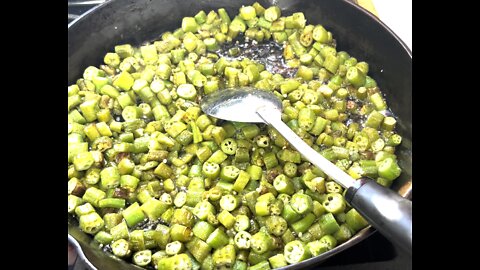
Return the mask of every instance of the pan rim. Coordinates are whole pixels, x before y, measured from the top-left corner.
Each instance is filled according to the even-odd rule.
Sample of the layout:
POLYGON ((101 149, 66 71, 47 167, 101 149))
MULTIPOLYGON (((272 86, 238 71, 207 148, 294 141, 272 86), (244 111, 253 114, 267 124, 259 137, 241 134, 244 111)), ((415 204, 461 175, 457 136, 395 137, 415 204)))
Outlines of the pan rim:
MULTIPOLYGON (((353 246, 366 239, 378 230, 369 225, 358 232, 349 240, 339 245, 333 249, 319 255, 300 262, 295 264, 285 266, 285 267, 277 268, 282 270, 307 267, 325 260, 353 246)), ((400 37, 389 27, 377 17, 364 8, 356 4, 352 1, 346 0, 340 0, 368 17, 385 30, 400 44, 402 48, 407 54, 412 63, 412 51, 400 37)), ((112 3, 118 0, 108 0, 103 3, 96 6, 90 9, 68 24, 68 31, 76 26, 77 23, 89 17, 98 10, 103 8, 112 3)), ((68 235, 68 240, 75 248, 78 256, 85 262, 86 266, 93 270, 98 270, 89 260, 86 256, 80 244, 69 232, 68 235)), ((402 196, 411 199, 412 195, 412 191, 410 187, 402 196)), ((410 177, 409 182, 412 182, 412 177, 410 177)))
MULTIPOLYGON (((400 43, 403 49, 407 52, 408 56, 412 59, 412 52, 410 48, 406 44, 394 31, 381 20, 363 7, 348 0, 339 0, 360 11, 362 13, 380 25, 400 43)), ((98 9, 100 9, 109 4, 117 0, 108 0, 90 9, 78 17, 68 24, 68 30, 75 26, 77 22, 81 21, 87 17, 98 9)))

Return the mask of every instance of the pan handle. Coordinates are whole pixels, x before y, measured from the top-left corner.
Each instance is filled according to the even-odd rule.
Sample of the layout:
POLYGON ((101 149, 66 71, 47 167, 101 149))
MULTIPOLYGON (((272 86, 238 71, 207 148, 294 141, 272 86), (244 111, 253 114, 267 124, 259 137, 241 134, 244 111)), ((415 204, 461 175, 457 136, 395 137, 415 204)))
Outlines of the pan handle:
POLYGON ((370 179, 366 178, 361 178, 356 181, 356 185, 347 189, 345 196, 346 200, 371 224, 385 236, 393 242, 402 248, 410 255, 412 251, 412 201, 401 196, 392 190, 387 189, 370 179))

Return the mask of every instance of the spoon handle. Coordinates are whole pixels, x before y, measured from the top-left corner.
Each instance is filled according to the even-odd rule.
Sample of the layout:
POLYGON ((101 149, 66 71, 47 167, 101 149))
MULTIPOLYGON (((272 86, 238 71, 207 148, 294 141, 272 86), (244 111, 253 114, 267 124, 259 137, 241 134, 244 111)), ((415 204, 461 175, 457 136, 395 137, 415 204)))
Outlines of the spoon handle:
POLYGON ((268 124, 272 126, 296 149, 308 160, 332 178, 338 183, 347 189, 345 196, 346 200, 371 224, 385 236, 411 254, 412 242, 412 202, 409 200, 367 178, 363 178, 356 180, 351 177, 309 146, 281 120, 280 111, 263 107, 257 110, 257 114, 268 124))
POLYGON ((298 151, 308 160, 328 175, 345 188, 348 188, 355 185, 356 180, 336 166, 308 145, 281 120, 280 112, 274 109, 264 107, 257 109, 257 114, 268 124, 272 126, 298 151))

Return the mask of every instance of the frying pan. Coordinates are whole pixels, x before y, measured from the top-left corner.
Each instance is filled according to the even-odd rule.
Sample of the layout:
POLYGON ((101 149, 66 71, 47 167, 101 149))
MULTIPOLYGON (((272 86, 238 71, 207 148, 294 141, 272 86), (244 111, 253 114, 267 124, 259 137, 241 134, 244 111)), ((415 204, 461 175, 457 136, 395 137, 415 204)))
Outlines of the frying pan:
MULTIPOLYGON (((369 73, 377 82, 386 97, 389 106, 397 117, 397 131, 403 138, 402 144, 397 150, 398 161, 403 171, 401 176, 393 182, 392 188, 403 196, 412 199, 412 109, 412 54, 405 44, 385 25, 370 13, 346 0, 257 0, 265 7, 277 4, 285 15, 300 11, 304 13, 309 24, 321 24, 332 33, 337 42, 337 49, 346 51, 358 59, 369 63, 369 73)), ((177 29, 180 25, 183 17, 195 15, 200 10, 209 11, 224 7, 230 15, 237 14, 241 5, 252 5, 256 0, 242 1, 234 0, 111 0, 94 8, 68 25, 68 84, 72 84, 81 77, 85 68, 91 65, 96 66, 100 65, 106 52, 112 51, 115 45, 127 43, 138 46, 145 42, 157 39, 163 32, 177 29)), ((75 246, 80 259, 91 269, 142 269, 102 251, 91 242, 91 237, 79 230, 77 220, 68 217, 68 241, 75 246)), ((302 269, 317 264, 365 239, 376 230, 369 225, 346 242, 327 252, 294 265, 289 265, 283 269, 302 269)))

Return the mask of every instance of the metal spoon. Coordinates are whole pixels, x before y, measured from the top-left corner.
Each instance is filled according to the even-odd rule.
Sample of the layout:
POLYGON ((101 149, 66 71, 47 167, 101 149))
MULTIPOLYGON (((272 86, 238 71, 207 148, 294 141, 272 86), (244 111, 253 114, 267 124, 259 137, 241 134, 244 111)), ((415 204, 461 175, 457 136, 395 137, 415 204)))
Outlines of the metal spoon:
POLYGON ((286 125, 281 119, 282 103, 273 93, 248 87, 233 89, 228 89, 215 92, 202 98, 201 103, 201 109, 208 115, 221 119, 239 122, 264 123, 272 126, 298 151, 307 159, 342 186, 347 189, 345 196, 346 200, 378 230, 388 238, 411 254, 412 242, 412 202, 407 199, 367 178, 354 179, 329 161, 309 146, 286 125))

